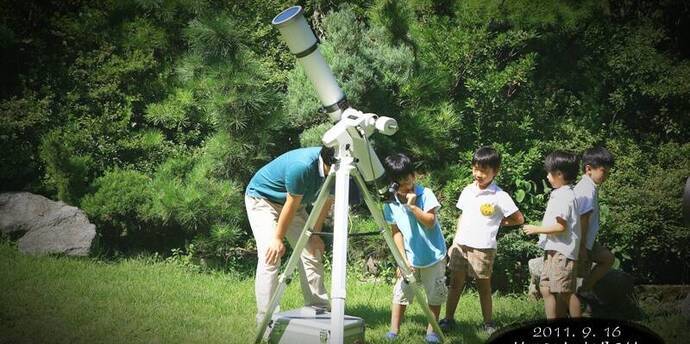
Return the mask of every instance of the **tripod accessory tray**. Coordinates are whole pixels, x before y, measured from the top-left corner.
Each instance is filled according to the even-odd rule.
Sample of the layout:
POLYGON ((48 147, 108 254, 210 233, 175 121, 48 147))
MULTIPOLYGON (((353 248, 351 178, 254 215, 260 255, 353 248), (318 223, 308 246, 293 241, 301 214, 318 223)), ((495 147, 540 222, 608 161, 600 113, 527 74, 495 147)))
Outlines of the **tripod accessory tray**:
MULTIPOLYGON (((331 316, 329 312, 315 310, 314 308, 308 307, 276 313, 275 313, 269 326, 270 333, 268 339, 268 344, 328 344, 330 339, 330 332, 331 316)), ((344 333, 343 344, 363 344, 365 339, 364 333, 365 329, 363 318, 345 315, 344 320, 344 333)))

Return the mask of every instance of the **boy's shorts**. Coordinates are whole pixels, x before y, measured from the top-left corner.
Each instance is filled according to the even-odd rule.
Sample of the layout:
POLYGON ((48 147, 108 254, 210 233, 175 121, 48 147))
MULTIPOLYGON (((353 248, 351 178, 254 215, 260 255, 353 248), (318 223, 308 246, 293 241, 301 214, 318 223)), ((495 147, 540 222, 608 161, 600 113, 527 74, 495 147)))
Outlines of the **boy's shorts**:
POLYGON ((575 292, 576 284, 576 261, 569 259, 564 255, 556 251, 549 250, 545 252, 544 261, 539 284, 540 288, 548 288, 551 293, 571 293, 575 292))
MULTIPOLYGON (((443 259, 433 265, 423 268, 415 268, 414 276, 425 288, 428 304, 432 306, 436 306, 440 305, 446 301, 447 293, 447 287, 445 281, 445 259, 443 259)), ((400 277, 395 284, 393 295, 393 304, 408 305, 413 302, 414 297, 414 293, 410 285, 400 277)))
POLYGON ((465 274, 470 273, 470 275, 478 279, 489 279, 492 273, 494 260, 496 255, 496 249, 478 249, 459 244, 454 242, 449 250, 449 269, 454 272, 460 272, 465 274))
POLYGON ((591 250, 588 250, 588 259, 579 258, 578 261, 577 277, 587 277, 591 272, 592 268, 592 264, 600 262, 604 259, 603 256, 607 253, 608 249, 595 241, 591 250))

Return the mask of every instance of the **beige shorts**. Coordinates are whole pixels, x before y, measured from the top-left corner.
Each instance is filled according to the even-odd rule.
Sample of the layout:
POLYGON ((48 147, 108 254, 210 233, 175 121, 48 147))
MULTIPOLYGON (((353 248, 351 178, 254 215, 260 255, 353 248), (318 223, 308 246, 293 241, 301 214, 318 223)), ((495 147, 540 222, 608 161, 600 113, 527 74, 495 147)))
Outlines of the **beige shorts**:
POLYGON ((472 276, 478 279, 487 279, 491 277, 494 262, 496 254, 496 249, 478 249, 459 244, 454 242, 450 248, 448 253, 449 257, 449 269, 454 272, 468 273, 472 276))
POLYGON ((564 255, 556 251, 548 250, 545 253, 543 266, 539 284, 540 288, 548 288, 551 293, 571 293, 575 292, 576 284, 576 261, 569 259, 564 255))
POLYGON ((494 261, 496 258, 496 248, 474 248, 456 243, 454 242, 448 251, 449 262, 447 267, 454 272, 464 272, 469 276, 480 279, 484 279, 491 278, 494 268, 494 261))
MULTIPOLYGON (((448 290, 445 281, 445 269, 446 263, 444 258, 433 265, 423 268, 415 268, 414 276, 423 286, 426 293, 428 304, 434 306, 442 305, 446 300, 448 290)), ((402 277, 397 280, 394 288, 393 297, 393 304, 408 305, 413 302, 414 296, 413 290, 407 282, 402 277)))
POLYGON ((588 259, 583 259, 581 256, 578 260, 577 277, 587 277, 591 272, 593 263, 598 263, 604 260, 603 256, 607 253, 608 249, 595 241, 591 250, 588 250, 588 259))

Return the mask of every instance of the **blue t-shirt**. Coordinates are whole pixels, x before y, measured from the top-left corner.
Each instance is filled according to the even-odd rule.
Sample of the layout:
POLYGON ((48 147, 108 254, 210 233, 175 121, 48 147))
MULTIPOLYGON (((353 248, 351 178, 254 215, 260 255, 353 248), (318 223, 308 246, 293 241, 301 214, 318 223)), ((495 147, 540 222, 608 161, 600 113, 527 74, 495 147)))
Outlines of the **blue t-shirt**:
MULTIPOLYGON (((446 253, 446 246, 437 217, 432 229, 425 228, 417 219, 411 211, 402 203, 396 198, 396 202, 393 202, 384 204, 384 217, 388 223, 397 225, 403 236, 404 240, 404 246, 408 259, 413 267, 422 268, 430 266, 436 263, 445 257, 446 253)), ((432 191, 429 189, 417 184, 415 186, 416 202, 416 206, 427 212, 431 210, 440 208, 440 204, 432 191)))
POLYGON ((294 150, 287 152, 265 165, 253 176, 248 185, 245 194, 252 197, 265 198, 275 203, 284 204, 288 193, 303 196, 301 204, 305 206, 309 205, 315 201, 319 190, 325 179, 319 171, 319 163, 320 147, 308 147, 294 150))

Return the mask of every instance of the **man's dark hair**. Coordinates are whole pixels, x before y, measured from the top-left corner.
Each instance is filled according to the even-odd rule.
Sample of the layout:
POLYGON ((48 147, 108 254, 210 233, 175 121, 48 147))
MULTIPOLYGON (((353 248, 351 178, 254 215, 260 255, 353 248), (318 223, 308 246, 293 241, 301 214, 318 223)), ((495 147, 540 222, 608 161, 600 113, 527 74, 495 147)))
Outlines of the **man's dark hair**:
POLYGON ((410 175, 415 174, 414 165, 412 159, 403 153, 396 153, 386 156, 383 165, 388 177, 392 181, 400 181, 410 175))
POLYGON ((562 173, 567 184, 574 182, 577 177, 579 164, 577 155, 569 152, 561 151, 557 150, 546 156, 544 164, 545 171, 553 173, 557 171, 562 173))
POLYGON ((614 166, 615 160, 613 156, 605 147, 601 146, 595 146, 584 151, 582 158, 582 169, 584 173, 586 165, 588 165, 594 168, 604 167, 608 168, 612 168, 614 166))
POLYGON ((321 157, 325 165, 331 166, 336 163, 335 154, 335 148, 333 147, 327 147, 322 145, 320 153, 320 157, 321 157))
POLYGON ((493 169, 497 172, 500 167, 501 163, 501 156, 493 147, 489 146, 483 146, 478 149, 475 152, 472 159, 472 165, 477 165, 480 167, 484 168, 488 167, 493 169))

